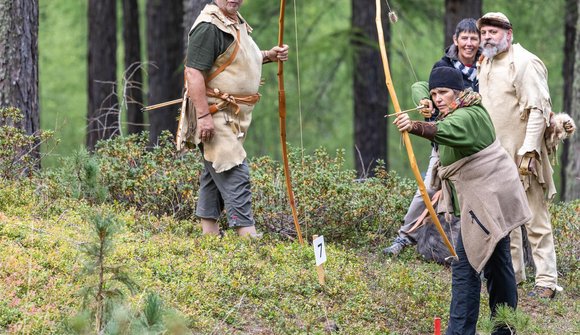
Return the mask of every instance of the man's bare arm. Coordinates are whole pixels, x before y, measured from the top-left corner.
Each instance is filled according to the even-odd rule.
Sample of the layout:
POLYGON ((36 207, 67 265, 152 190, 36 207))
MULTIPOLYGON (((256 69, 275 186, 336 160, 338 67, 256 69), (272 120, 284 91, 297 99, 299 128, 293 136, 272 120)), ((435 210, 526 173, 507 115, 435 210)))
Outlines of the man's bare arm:
POLYGON ((212 139, 214 132, 214 126, 213 119, 210 115, 206 94, 205 77, 202 71, 190 67, 185 67, 185 76, 187 81, 188 95, 192 101, 196 111, 197 122, 197 126, 199 130, 200 137, 203 142, 207 142, 212 139))

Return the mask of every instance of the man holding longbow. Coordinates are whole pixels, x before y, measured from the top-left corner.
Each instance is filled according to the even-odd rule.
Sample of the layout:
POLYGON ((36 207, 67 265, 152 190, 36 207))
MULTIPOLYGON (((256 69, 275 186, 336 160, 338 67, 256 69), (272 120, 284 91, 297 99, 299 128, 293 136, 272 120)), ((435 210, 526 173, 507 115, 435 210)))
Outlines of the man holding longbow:
POLYGON ((251 196, 249 171, 243 146, 252 118, 252 111, 259 98, 258 88, 260 84, 262 64, 288 60, 288 45, 276 46, 268 50, 260 50, 250 36, 252 29, 238 12, 244 0, 215 0, 203 9, 190 31, 185 71, 186 88, 187 92, 178 131, 178 148, 187 145, 198 145, 203 154, 204 169, 200 177, 200 188, 196 214, 201 220, 203 234, 220 234, 217 220, 225 207, 229 227, 235 228, 240 236, 257 236, 251 208, 251 196))

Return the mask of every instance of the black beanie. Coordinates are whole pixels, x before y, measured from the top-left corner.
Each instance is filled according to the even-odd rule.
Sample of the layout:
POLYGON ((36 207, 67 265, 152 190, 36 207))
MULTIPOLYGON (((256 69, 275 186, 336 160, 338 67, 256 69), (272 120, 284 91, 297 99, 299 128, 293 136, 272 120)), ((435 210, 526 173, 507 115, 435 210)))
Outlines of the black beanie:
POLYGON ((448 88, 461 91, 465 89, 462 73, 458 69, 445 66, 440 67, 436 67, 432 69, 429 79, 429 90, 432 90, 434 88, 448 88))

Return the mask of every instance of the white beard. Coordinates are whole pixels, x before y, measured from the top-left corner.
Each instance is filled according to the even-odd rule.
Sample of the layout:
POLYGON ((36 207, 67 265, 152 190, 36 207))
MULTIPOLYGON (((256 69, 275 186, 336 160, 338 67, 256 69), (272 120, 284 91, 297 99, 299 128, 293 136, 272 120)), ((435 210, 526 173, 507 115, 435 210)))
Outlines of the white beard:
POLYGON ((496 44, 492 42, 484 42, 482 53, 485 57, 491 59, 497 55, 497 54, 502 52, 508 49, 509 45, 507 39, 507 35, 504 35, 502 39, 496 44))

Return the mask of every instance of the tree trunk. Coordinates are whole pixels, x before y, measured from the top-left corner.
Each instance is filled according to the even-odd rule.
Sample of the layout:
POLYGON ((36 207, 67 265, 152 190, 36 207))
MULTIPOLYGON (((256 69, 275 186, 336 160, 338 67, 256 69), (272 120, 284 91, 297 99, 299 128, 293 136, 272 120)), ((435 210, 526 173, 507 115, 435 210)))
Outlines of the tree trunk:
POLYGON ((116 91, 116 55, 117 47, 116 32, 116 0, 89 0, 88 15, 89 24, 88 41, 88 123, 87 146, 89 150, 93 150, 98 140, 110 138, 119 133, 119 109, 116 91))
MULTIPOLYGON (((580 74, 579 70, 574 71, 575 65, 575 56, 577 60, 579 52, 575 44, 577 32, 578 8, 580 5, 577 0, 566 0, 565 34, 564 55, 563 71, 562 72, 564 84, 563 111, 571 115, 573 119, 578 120, 579 113, 577 107, 572 109, 573 97, 573 83, 580 74)), ((577 156, 580 149, 577 141, 575 146, 577 155, 573 155, 574 151, 571 147, 574 145, 573 139, 564 141, 562 147, 560 167, 561 184, 560 185, 560 198, 562 201, 571 200, 580 197, 580 192, 578 188, 578 181, 576 178, 580 175, 578 169, 580 165, 576 161, 576 171, 572 165, 574 160, 574 156, 577 156), (570 187, 572 194, 568 194, 568 187, 570 187)))
MULTIPOLYGON (((182 94, 183 82, 183 56, 184 52, 183 37, 183 1, 147 0, 147 47, 149 63, 149 85, 148 104, 150 105, 179 98, 182 94)), ((175 136, 177 125, 178 107, 176 105, 149 111, 150 131, 150 145, 155 145, 160 134, 164 130, 170 130, 175 136)))
MULTIPOLYGON (((565 191, 565 196, 566 200, 571 200, 580 198, 580 136, 577 132, 574 136, 567 140, 567 164, 565 168, 566 179, 566 183, 563 188, 565 191)), ((576 121, 578 127, 580 118, 580 33, 577 32, 580 30, 580 15, 576 14, 576 25, 575 47, 574 54, 575 54, 573 87, 573 91, 571 105, 569 112, 571 117, 576 121)), ((576 0, 576 12, 577 14, 580 7, 580 0, 576 0)))
MULTIPOLYGON (((377 158, 388 162, 387 143, 387 126, 384 116, 388 111, 388 92, 386 88, 383 67, 377 42, 378 38, 375 20, 375 0, 352 0, 352 20, 353 38, 351 42, 355 51, 353 79, 354 101, 354 113, 355 159, 357 172, 362 177, 372 176, 377 158)), ((386 43, 390 45, 390 27, 389 22, 386 18, 386 11, 383 11, 383 21, 386 43)))
POLYGON ((187 49, 188 35, 189 31, 199 14, 206 4, 211 3, 211 0, 183 0, 183 10, 184 8, 183 25, 184 36, 183 45, 185 46, 184 51, 184 56, 187 49))
POLYGON ((125 83, 124 97, 126 104, 127 119, 128 125, 127 130, 129 134, 138 133, 144 130, 144 115, 140 109, 143 104, 143 79, 142 72, 139 13, 137 0, 123 0, 123 25, 124 59, 125 69, 124 71, 125 83))
POLYGON ((482 16, 482 0, 445 0, 444 31, 444 39, 445 37, 444 47, 450 46, 453 42, 453 36, 457 23, 465 18, 474 18, 476 20, 482 16))
MULTIPOLYGON (((21 126, 29 135, 38 133, 40 129, 39 117, 38 70, 38 27, 39 21, 38 0, 0 0, 0 108, 12 106, 19 108, 24 117, 21 126)), ((40 157, 39 147, 37 142, 33 151, 32 156, 36 158, 40 157)))

